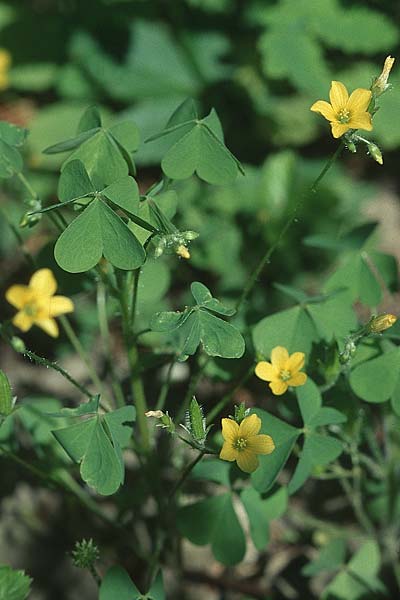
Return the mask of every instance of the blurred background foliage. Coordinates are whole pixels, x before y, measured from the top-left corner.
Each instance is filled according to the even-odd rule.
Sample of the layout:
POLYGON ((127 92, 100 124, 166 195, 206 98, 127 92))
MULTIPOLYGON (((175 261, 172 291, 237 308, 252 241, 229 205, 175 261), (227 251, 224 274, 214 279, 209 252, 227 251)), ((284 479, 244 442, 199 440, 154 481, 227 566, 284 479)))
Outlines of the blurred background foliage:
MULTIPOLYGON (((215 106, 222 123, 227 145, 245 166, 245 173, 231 186, 215 188, 195 178, 174 184, 179 199, 175 224, 182 230, 196 230, 201 236, 192 243, 190 262, 171 256, 146 262, 140 284, 138 304, 140 325, 145 330, 154 311, 180 307, 189 301, 189 282, 196 280, 206 283, 220 300, 236 298, 253 266, 275 238, 301 197, 305 197, 297 221, 282 242, 247 304, 247 323, 253 325, 272 312, 290 307, 299 296, 281 286, 293 286, 313 296, 331 288, 334 268, 344 260, 345 269, 337 272, 335 284, 347 283, 358 267, 350 268, 366 252, 371 255, 388 289, 395 291, 398 283, 397 270, 386 254, 375 254, 386 234, 384 249, 400 256, 397 237, 400 220, 396 196, 398 147, 400 143, 400 71, 396 62, 391 79, 394 88, 382 97, 372 132, 364 136, 379 143, 385 155, 383 168, 360 150, 356 155, 348 154, 329 172, 315 195, 307 192, 328 157, 337 147, 327 122, 308 109, 316 99, 327 99, 331 80, 340 80, 350 89, 369 86, 373 77, 379 74, 386 55, 400 56, 400 3, 388 1, 324 0, 62 0, 0 0, 0 48, 9 51, 12 60, 8 87, 0 93, 0 117, 30 130, 24 149, 27 178, 46 204, 55 202, 59 168, 66 155, 43 155, 43 148, 73 136, 84 108, 94 103, 99 106, 105 123, 130 118, 140 127, 141 143, 135 158, 142 193, 160 177, 159 163, 165 152, 162 139, 145 145, 144 139, 162 130, 174 109, 189 96, 199 100, 205 115, 215 106), (383 230, 374 226, 374 220, 383 222, 383 230)), ((18 247, 22 239, 40 266, 52 266, 64 294, 79 293, 73 318, 84 344, 94 348, 97 320, 90 282, 82 276, 63 273, 54 262, 51 224, 45 219, 32 231, 18 229, 26 193, 16 180, 7 180, 0 195, 0 285, 2 290, 15 281, 26 281, 30 272, 18 247)), ((350 291, 362 318, 375 308, 397 312, 366 270, 350 291)), ((28 333, 26 341, 40 354, 65 356, 68 348, 64 337, 53 347, 39 330, 28 333)), ((39 494, 27 500, 20 489, 16 495, 11 524, 20 511, 35 511, 28 503, 47 506, 39 494)), ((19 394, 43 393, 40 382, 25 375, 19 379, 19 394)), ((214 361, 208 367, 207 374, 223 379, 238 366, 214 361)), ((54 524, 65 538, 65 546, 71 547, 74 541, 57 509, 53 507, 54 524)), ((9 468, 4 474, 5 490, 11 495, 17 475, 9 468)), ((288 543, 301 543, 301 535, 289 527, 283 536, 288 543)), ((51 531, 40 532, 36 522, 30 524, 35 537, 50 539, 51 531)), ((12 315, 1 293, 0 315, 12 315)), ((73 599, 74 587, 63 596, 56 582, 52 593, 73 599)), ((21 532, 16 545, 25 546, 25 533, 21 532)), ((61 565, 64 547, 53 558, 61 565)), ((299 584, 295 574, 290 580, 293 587, 299 584)), ((253 386, 265 396, 265 387, 253 386)), ((154 335, 143 340, 153 345, 154 335)), ((297 569, 303 564, 295 554, 297 569)))

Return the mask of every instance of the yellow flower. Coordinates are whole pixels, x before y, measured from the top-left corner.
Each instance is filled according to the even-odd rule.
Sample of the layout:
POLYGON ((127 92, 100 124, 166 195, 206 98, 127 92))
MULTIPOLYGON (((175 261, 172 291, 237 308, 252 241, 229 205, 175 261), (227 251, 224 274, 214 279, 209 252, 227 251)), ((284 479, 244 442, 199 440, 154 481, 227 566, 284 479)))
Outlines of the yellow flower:
POLYGON ((247 473, 251 473, 257 469, 259 462, 257 456, 259 454, 271 454, 275 448, 272 438, 268 435, 259 434, 261 426, 261 420, 257 415, 253 414, 244 418, 240 424, 232 419, 226 418, 222 419, 222 434, 225 440, 219 456, 222 460, 231 461, 236 461, 240 469, 247 473))
POLYGON ((339 138, 350 129, 355 129, 372 130, 371 114, 367 111, 371 98, 371 91, 366 89, 360 88, 353 91, 350 97, 346 88, 341 82, 336 81, 332 81, 330 92, 330 105, 327 101, 320 100, 314 103, 310 110, 315 112, 319 112, 324 118, 330 121, 333 137, 339 138))
POLYGON ((71 300, 67 297, 54 295, 57 289, 57 283, 51 270, 44 268, 35 272, 31 278, 28 286, 24 285, 14 285, 9 288, 6 293, 6 298, 9 303, 19 310, 13 319, 13 324, 24 332, 28 331, 33 325, 37 325, 49 335, 53 337, 57 337, 59 332, 57 322, 52 318, 74 310, 74 306, 71 300))
POLYGON ((11 64, 11 58, 10 53, 6 50, 0 48, 0 91, 6 89, 9 84, 8 72, 11 64))
POLYGON ((287 349, 281 346, 277 346, 271 350, 271 363, 266 361, 261 361, 256 365, 255 374, 261 379, 265 381, 270 381, 269 385, 274 395, 281 395, 286 392, 289 386, 300 386, 306 384, 307 376, 304 372, 300 372, 304 365, 305 359, 304 353, 300 352, 296 352, 289 356, 287 349))

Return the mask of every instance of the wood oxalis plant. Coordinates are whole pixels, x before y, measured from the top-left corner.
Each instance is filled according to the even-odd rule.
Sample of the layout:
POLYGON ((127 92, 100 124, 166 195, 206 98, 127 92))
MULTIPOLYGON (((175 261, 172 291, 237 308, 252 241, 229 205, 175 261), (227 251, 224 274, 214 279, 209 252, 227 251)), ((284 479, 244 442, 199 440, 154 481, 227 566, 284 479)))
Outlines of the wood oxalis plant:
MULTIPOLYGON (((1 323, 1 338, 25 358, 54 370, 76 388, 75 405, 62 406, 60 399, 38 401, 13 397, 13 374, 0 372, 0 453, 71 495, 124 541, 124 548, 143 569, 135 582, 118 562, 105 569, 101 549, 91 540, 78 539, 72 555, 75 566, 90 570, 99 587, 100 600, 112 600, 117 597, 164 599, 163 568, 179 564, 180 541, 185 538, 198 545, 209 544, 216 560, 230 567, 241 562, 246 552, 245 527, 257 551, 268 548, 270 522, 290 511, 293 495, 309 480, 337 480, 358 522, 360 542, 355 549, 341 530, 331 526, 322 552, 302 570, 305 577, 329 570, 323 598, 359 598, 361 593, 385 594, 380 574, 387 566, 400 591, 400 571, 397 552, 399 521, 398 429, 400 413, 400 355, 397 336, 387 332, 397 319, 392 314, 372 314, 360 324, 353 307, 356 300, 371 308, 380 302, 380 281, 387 282, 392 258, 366 246, 366 233, 331 243, 341 251, 338 266, 318 295, 312 296, 288 286, 279 286, 295 305, 254 322, 249 313, 250 299, 263 271, 308 199, 301 197, 276 238, 256 264, 239 296, 220 299, 201 281, 186 282, 186 305, 157 310, 157 280, 145 275, 149 264, 172 259, 185 263, 195 251, 197 231, 178 229, 175 216, 185 198, 180 182, 193 176, 213 186, 228 185, 246 173, 226 145, 216 110, 201 118, 192 99, 178 106, 163 130, 145 141, 150 144, 163 143, 162 178, 144 192, 139 189, 134 158, 141 136, 132 120, 105 127, 96 106, 84 112, 75 135, 44 150, 46 154, 66 154, 58 181, 58 202, 44 206, 24 174, 20 150, 28 132, 5 122, 0 122, 0 177, 16 177, 26 191, 28 208, 21 220, 21 227, 34 227, 43 220, 55 232, 54 259, 63 272, 79 275, 80 288, 96 293, 100 336, 106 352, 104 373, 97 372, 90 353, 75 331, 69 316, 78 310, 76 301, 56 292, 63 289, 52 269, 30 257, 30 280, 16 283, 6 291, 6 300, 16 311, 1 323), (88 388, 57 363, 28 348, 22 334, 37 326, 54 339, 59 336, 59 325, 87 370, 91 382, 88 388), (227 413, 237 390, 252 377, 260 378, 284 410, 270 412, 240 403, 227 413), (200 406, 195 394, 203 375, 217 380, 221 371, 226 393, 212 405, 200 406), (191 366, 180 407, 171 402, 171 385, 180 362, 191 366), (112 334, 122 332, 127 374, 122 377, 112 355, 112 334), (22 432, 27 430, 39 450, 30 464, 20 455, 27 437, 22 432), (126 509, 127 491, 140 484, 140 498, 132 511, 126 509), (149 285, 147 303, 154 312, 138 311, 138 301, 149 285), (183 495, 195 479, 204 481, 194 497, 183 495), (373 422, 384 420, 384 441, 376 439, 373 422), (115 497, 114 511, 105 510, 102 495, 115 497), (236 369, 225 370, 218 365, 243 358, 236 369), (244 509, 248 525, 236 515, 238 502, 244 509), (384 500, 378 505, 374 500, 382 490, 384 500)), ((344 148, 355 153, 362 145, 377 163, 383 163, 378 145, 360 135, 359 130, 371 131, 379 97, 389 88, 388 77, 394 59, 388 56, 382 74, 372 82, 370 89, 357 89, 349 95, 343 83, 332 81, 329 103, 320 99, 310 108, 328 120, 339 146, 311 187, 313 193, 344 148)), ((31 581, 23 573, 0 567, 0 581, 12 581, 25 599, 31 581)))

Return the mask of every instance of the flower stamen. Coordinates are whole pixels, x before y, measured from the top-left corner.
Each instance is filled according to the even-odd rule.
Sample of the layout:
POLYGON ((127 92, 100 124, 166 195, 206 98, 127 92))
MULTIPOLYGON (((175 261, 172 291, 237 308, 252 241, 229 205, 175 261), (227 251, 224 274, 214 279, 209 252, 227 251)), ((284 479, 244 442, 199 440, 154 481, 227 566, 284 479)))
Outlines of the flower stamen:
POLYGON ((337 114, 337 119, 339 123, 344 124, 349 123, 349 122, 351 119, 350 111, 345 108, 342 108, 337 114))
POLYGON ((246 439, 242 437, 238 437, 235 441, 233 445, 233 446, 236 450, 240 451, 244 450, 247 446, 247 441, 246 439))

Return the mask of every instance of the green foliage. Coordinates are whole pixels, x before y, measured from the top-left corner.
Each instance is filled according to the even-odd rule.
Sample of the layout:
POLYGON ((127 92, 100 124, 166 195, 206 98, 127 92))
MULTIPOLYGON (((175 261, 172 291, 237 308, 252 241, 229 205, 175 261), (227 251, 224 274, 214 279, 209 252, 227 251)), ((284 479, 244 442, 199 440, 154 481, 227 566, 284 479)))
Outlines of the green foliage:
POLYGON ((243 338, 240 333, 235 327, 213 314, 216 313, 225 316, 230 316, 234 314, 235 310, 227 308, 218 300, 213 298, 207 287, 197 281, 191 284, 191 291, 197 305, 189 307, 182 312, 164 312, 156 313, 151 320, 150 325, 153 331, 168 333, 177 332, 180 337, 178 344, 180 360, 185 360, 190 355, 194 354, 201 342, 204 351, 210 356, 219 356, 225 358, 239 358, 243 355, 245 347, 243 338))
POLYGON ((245 551, 245 538, 233 506, 233 497, 231 493, 224 493, 181 508, 177 516, 177 522, 180 532, 192 542, 197 545, 211 544, 213 553, 216 559, 227 565, 235 565, 243 559, 245 551))
POLYGON ((23 164, 23 160, 18 148, 22 146, 25 141, 27 134, 27 130, 23 129, 5 121, 0 121, 0 178, 6 179, 22 171, 23 164))
POLYGON ((14 570, 10 567, 5 565, 0 565, 0 600, 25 600, 30 592, 30 588, 32 580, 22 570, 14 570))
POLYGON ((111 209, 105 200, 110 200, 114 205, 122 209, 131 216, 137 213, 139 205, 139 195, 137 185, 133 178, 127 175, 104 188, 100 185, 100 191, 96 189, 82 162, 78 160, 73 160, 67 164, 61 175, 59 185, 59 197, 63 204, 70 204, 83 199, 91 201, 83 211, 65 230, 57 241, 54 252, 56 260, 60 267, 69 272, 73 273, 84 272, 94 267, 103 256, 118 268, 126 270, 136 269, 144 263, 145 257, 144 249, 132 231, 116 213, 111 209))
POLYGON ((150 590, 144 595, 142 595, 132 581, 127 573, 122 567, 114 566, 107 571, 102 581, 100 588, 99 600, 112 600, 115 598, 122 600, 165 600, 161 571, 157 576, 150 590))
POLYGON ((226 147, 224 143, 222 127, 216 112, 213 108, 207 117, 200 120, 193 100, 186 100, 174 113, 168 122, 164 131, 149 138, 148 143, 161 137, 167 138, 170 146, 161 163, 161 167, 166 175, 172 179, 185 179, 196 173, 198 177, 209 183, 216 185, 224 185, 232 183, 236 178, 239 172, 244 172, 239 162, 226 147))
POLYGON ((82 479, 100 494, 105 495, 110 495, 116 492, 124 480, 124 465, 122 457, 122 449, 127 446, 132 433, 131 427, 125 423, 135 421, 135 409, 131 406, 125 406, 110 413, 100 414, 89 405, 89 418, 77 422, 64 428, 56 429, 52 433, 73 461, 80 464, 80 471, 82 479))
POLYGON ((11 414, 13 406, 13 400, 11 391, 11 387, 8 379, 5 373, 0 369, 0 419, 4 418, 11 414))

